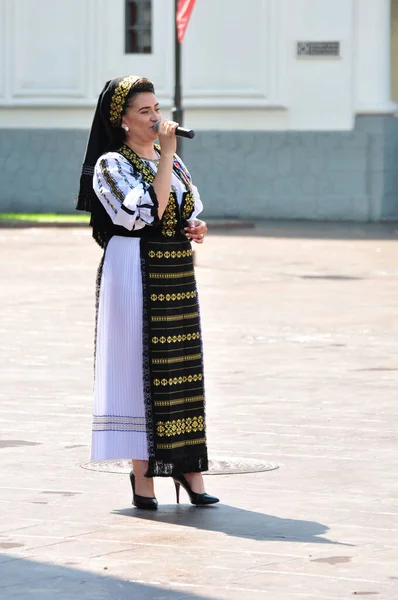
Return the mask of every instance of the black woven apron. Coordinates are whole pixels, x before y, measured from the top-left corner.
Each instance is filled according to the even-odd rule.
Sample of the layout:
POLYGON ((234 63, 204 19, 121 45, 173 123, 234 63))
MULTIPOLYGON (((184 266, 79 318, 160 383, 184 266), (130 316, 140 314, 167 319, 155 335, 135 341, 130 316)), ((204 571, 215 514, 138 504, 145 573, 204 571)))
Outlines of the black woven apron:
MULTIPOLYGON (((146 414, 149 461, 147 477, 172 475, 190 472, 206 471, 208 467, 205 426, 205 402, 202 343, 198 297, 195 279, 191 244, 183 233, 183 229, 193 210, 194 202, 189 176, 176 159, 173 170, 186 186, 187 191, 179 208, 174 192, 170 194, 169 201, 158 228, 145 228, 148 235, 143 235, 140 242, 143 295, 143 361, 144 395, 146 414)), ((120 151, 140 174, 146 183, 151 184, 156 175, 125 145, 120 151)))
POLYGON ((148 476, 170 475, 208 469, 205 430, 203 361, 201 333, 197 292, 194 275, 191 244, 187 241, 161 241, 142 238, 141 243, 141 261, 143 282, 144 332, 144 390, 147 422, 150 426, 148 434, 149 462, 148 476))

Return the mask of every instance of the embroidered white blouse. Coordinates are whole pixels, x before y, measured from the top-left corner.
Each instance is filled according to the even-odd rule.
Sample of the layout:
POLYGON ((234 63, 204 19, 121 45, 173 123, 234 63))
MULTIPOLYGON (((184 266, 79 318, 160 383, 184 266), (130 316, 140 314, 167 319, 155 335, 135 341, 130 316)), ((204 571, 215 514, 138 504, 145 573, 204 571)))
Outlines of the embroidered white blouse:
MULTIPOLYGON (((115 225, 122 226, 129 230, 137 230, 142 228, 146 225, 152 225, 157 215, 157 210, 155 202, 156 196, 154 188, 149 184, 143 181, 141 174, 135 173, 133 167, 126 158, 117 152, 109 152, 99 157, 94 170, 93 183, 94 191, 115 225)), ((173 171, 172 178, 172 190, 176 192, 178 204, 180 205, 184 194, 187 190, 185 186, 173 171)), ((192 189, 195 201, 194 208, 191 218, 195 218, 204 210, 197 187, 192 184, 192 189)), ((156 173, 157 169, 157 162, 145 160, 144 162, 156 173)), ((177 159, 182 163, 181 159, 177 159)))

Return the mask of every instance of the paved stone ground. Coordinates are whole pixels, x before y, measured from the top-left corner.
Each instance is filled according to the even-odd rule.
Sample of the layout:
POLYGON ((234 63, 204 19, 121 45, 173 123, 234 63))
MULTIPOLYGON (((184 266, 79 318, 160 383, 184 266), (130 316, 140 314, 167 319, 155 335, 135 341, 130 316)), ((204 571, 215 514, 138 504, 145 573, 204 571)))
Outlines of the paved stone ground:
POLYGON ((81 469, 80 464, 87 461, 90 436, 95 268, 101 255, 86 229, 1 229, 1 320, 0 549, 0 596, 2 600, 109 600, 146 599, 161 600, 322 599, 339 600, 362 596, 398 599, 398 445, 397 441, 398 357, 398 236, 394 228, 273 225, 255 229, 213 233, 196 253, 205 339, 210 454, 215 458, 254 459, 278 463, 280 469, 262 473, 205 477, 208 490, 220 496, 223 504, 205 509, 174 504, 174 489, 169 479, 155 482, 161 508, 155 515, 133 509, 127 476, 81 469))

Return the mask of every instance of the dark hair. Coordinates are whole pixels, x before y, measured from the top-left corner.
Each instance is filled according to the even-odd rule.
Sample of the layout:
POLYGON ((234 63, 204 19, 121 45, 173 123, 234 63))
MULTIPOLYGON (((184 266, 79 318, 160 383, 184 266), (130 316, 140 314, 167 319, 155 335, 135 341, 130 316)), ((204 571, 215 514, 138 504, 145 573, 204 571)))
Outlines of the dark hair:
MULTIPOLYGON (((135 97, 140 94, 148 92, 154 94, 155 92, 154 84, 150 80, 146 78, 140 78, 132 85, 126 97, 124 107, 122 113, 122 117, 131 106, 135 97)), ((115 127, 111 128, 110 134, 112 139, 110 146, 113 147, 120 147, 126 140, 127 136, 127 132, 120 126, 115 127)))

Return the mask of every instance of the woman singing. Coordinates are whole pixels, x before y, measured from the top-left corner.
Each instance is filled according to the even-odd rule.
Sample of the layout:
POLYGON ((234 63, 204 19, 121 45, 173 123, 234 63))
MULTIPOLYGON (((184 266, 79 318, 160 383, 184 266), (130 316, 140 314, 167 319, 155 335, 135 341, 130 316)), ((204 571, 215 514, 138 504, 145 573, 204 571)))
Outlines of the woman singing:
POLYGON ((203 361, 198 299, 193 264, 191 242, 202 243, 207 230, 206 224, 196 218, 204 206, 185 166, 176 154, 176 123, 162 119, 152 82, 144 78, 129 76, 108 81, 99 97, 83 165, 77 209, 90 212, 94 238, 105 251, 98 273, 94 405, 91 459, 132 459, 131 479, 134 506, 143 509, 157 509, 153 479, 156 475, 174 478, 178 503, 180 484, 185 488, 193 505, 215 504, 219 499, 205 493, 202 472, 208 469, 205 426, 203 361), (153 127, 160 120, 158 132, 153 127))

